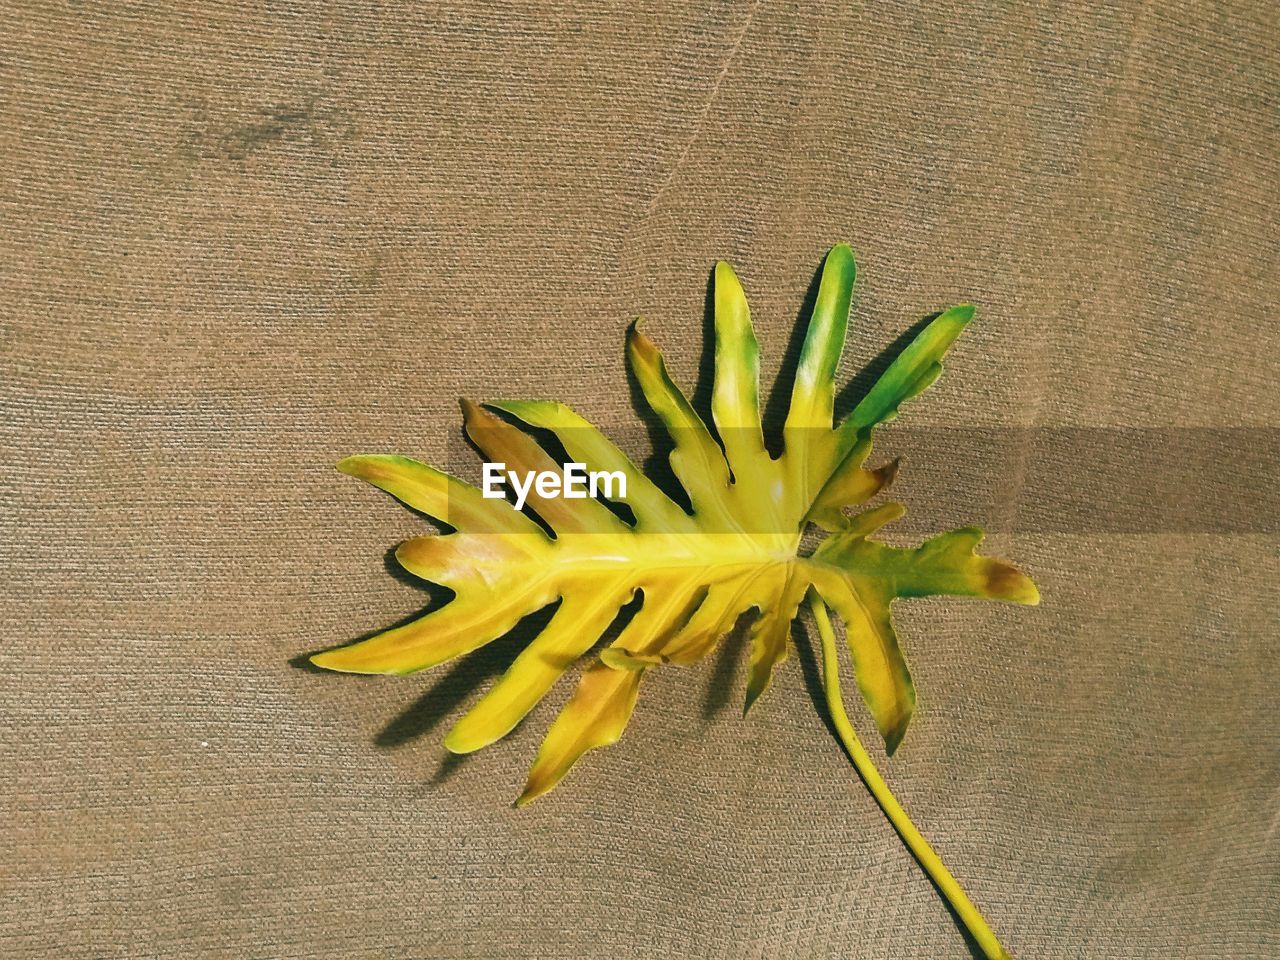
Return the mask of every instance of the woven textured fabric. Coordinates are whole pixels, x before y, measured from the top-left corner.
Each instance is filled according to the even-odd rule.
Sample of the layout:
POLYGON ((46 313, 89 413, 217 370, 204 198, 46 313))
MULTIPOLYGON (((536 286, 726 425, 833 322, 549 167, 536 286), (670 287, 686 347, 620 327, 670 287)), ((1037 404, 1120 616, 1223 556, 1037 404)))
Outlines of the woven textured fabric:
MULTIPOLYGON (((572 687, 565 682, 510 738, 466 760, 446 759, 440 737, 518 648, 505 640, 461 663, 409 678, 354 678, 299 668, 299 657, 411 616, 428 598, 386 558, 422 521, 332 468, 350 452, 400 452, 479 476, 459 444, 457 397, 550 397, 570 403, 644 455, 621 354, 626 322, 643 313, 683 384, 700 376, 708 273, 717 257, 732 260, 748 289, 771 383, 825 248, 849 240, 861 265, 845 383, 920 318, 957 301, 980 306, 940 382, 904 413, 904 428, 1122 428, 1148 471, 1168 428, 1277 427, 1278 24, 1273 3, 1014 7, 748 3, 333 3, 4 4, 0 432, 4 439, 0 675, 0 953, 7 957, 548 958, 966 958, 970 954, 948 912, 841 755, 813 702, 817 668, 803 649, 744 721, 742 645, 729 644, 702 666, 655 673, 621 744, 589 755, 553 794, 518 812, 511 807, 543 730, 572 687)), ((1259 958, 1280 956, 1279 564, 1275 528, 1196 533, 1192 519, 1260 501, 1224 461, 1149 531, 1004 523, 986 545, 1036 577, 1045 601, 1033 609, 939 599, 903 605, 897 619, 920 694, 920 712, 896 756, 872 749, 902 802, 1019 958, 1259 958)), ((969 457, 913 459, 907 442, 897 497, 923 508, 971 475, 969 457)), ((977 461, 1002 492, 996 519, 1017 517, 1037 447, 977 461)), ((1145 481, 1123 445, 1097 451, 1117 485, 1145 481)))

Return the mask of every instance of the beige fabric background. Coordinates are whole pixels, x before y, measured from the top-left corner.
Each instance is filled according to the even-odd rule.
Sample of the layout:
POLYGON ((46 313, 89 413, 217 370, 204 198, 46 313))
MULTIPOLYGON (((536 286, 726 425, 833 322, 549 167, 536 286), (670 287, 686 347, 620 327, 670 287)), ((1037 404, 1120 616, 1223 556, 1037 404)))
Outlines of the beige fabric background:
MULTIPOLYGON (((739 718, 743 662, 734 647, 699 669, 665 671, 649 686, 623 744, 589 756, 554 795, 520 812, 509 806, 565 686, 509 739, 463 763, 445 763, 440 736, 513 651, 510 645, 417 678, 365 680, 305 671, 289 661, 411 615, 426 598, 384 565, 387 548, 422 529, 419 519, 331 468, 348 452, 395 451, 444 462, 457 450, 457 396, 554 396, 634 438, 621 346, 626 322, 642 312, 686 384, 699 370, 707 273, 717 256, 734 261, 749 289, 771 378, 823 249, 840 238, 855 243, 862 268, 846 379, 925 313, 967 298, 983 309, 940 384, 909 411, 911 425, 1276 426, 1277 25, 1274 4, 865 7, 779 3, 367 4, 4 4, 3 227, 3 644, 0 648, 0 954, 10 957, 967 958, 956 926, 828 736, 794 658, 750 719, 739 718)), ((999 534, 990 547, 1036 576, 1046 597, 1039 610, 931 599, 898 611, 922 709, 887 777, 1019 958, 1255 958, 1280 956, 1280 763, 1276 537, 1081 532, 999 534)), ((948 463, 907 463, 898 493, 910 505, 947 486, 948 463)), ((1232 510, 1230 470, 1189 509, 1232 510)), ((1014 492, 1023 465, 996 461, 1014 492)))

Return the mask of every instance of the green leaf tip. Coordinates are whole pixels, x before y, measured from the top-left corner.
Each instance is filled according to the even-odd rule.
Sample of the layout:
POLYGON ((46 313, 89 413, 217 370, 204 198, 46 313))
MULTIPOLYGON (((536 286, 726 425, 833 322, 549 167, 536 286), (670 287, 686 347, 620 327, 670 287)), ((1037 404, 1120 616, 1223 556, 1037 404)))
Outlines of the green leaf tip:
POLYGON ((836 270, 844 274, 856 273, 856 256, 851 246, 847 243, 838 243, 831 247, 824 260, 824 269, 831 269, 836 270))

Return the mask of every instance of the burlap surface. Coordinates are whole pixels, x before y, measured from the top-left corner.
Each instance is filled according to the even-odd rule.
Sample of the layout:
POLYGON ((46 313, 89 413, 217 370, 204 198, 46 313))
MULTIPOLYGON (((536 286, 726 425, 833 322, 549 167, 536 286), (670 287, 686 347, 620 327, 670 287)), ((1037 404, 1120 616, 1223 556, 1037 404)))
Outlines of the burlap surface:
MULTIPOLYGON (((439 737, 512 654, 511 644, 414 679, 360 679, 303 670, 289 661, 411 615, 426 598, 385 566, 385 552, 422 522, 331 467, 348 452, 396 451, 444 463, 456 459, 457 396, 555 396, 634 441, 621 346, 626 321, 644 313, 682 382, 698 376, 707 275, 715 258, 732 259, 748 287, 771 379, 824 248, 848 239, 862 267, 846 381, 922 315, 966 298, 982 308, 940 383, 910 409, 904 425, 1149 427, 1276 426, 1277 20, 1272 4, 917 10, 777 3, 508 6, 504 4, 4 4, 3 424, 0 953, 10 957, 943 958, 969 955, 944 906, 856 779, 812 704, 813 663, 794 657, 749 719, 739 718, 743 662, 738 648, 650 682, 623 743, 588 757, 555 794, 519 812, 509 805, 566 684, 507 740, 462 763, 445 762, 439 737)), ((1046 599, 1038 610, 934 599, 898 611, 922 709, 886 776, 1016 955, 1023 958, 1255 958, 1280 956, 1277 557, 1275 533, 1196 534, 1166 521, 1148 532, 1006 530, 988 545, 1036 576, 1046 599)), ((899 484, 908 505, 948 488, 956 464, 907 461, 899 484)), ((1225 462, 1185 514, 1231 512, 1244 495, 1225 462)), ((991 461, 1017 511, 1024 456, 991 461)))

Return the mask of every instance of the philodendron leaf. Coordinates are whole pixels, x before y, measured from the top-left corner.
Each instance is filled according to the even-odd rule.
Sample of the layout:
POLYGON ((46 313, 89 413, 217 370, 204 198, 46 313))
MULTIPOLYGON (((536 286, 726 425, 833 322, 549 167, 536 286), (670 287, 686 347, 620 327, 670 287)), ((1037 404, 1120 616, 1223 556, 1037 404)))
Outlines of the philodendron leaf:
MULTIPOLYGON (((617 741, 629 721, 644 674, 663 665, 688 663, 707 656, 745 613, 752 619, 747 706, 767 690, 776 666, 787 656, 790 625, 807 593, 825 600, 844 622, 861 692, 891 752, 901 741, 914 709, 914 690, 889 614, 897 598, 942 594, 1036 603, 1035 585, 1011 566, 973 553, 981 533, 971 528, 944 534, 913 550, 893 548, 869 539, 880 526, 903 513, 896 503, 848 516, 891 481, 896 465, 866 469, 874 429, 938 377, 942 357, 975 314, 972 306, 954 307, 938 315, 895 360, 849 416, 834 424, 835 372, 843 349, 856 270, 851 249, 841 244, 829 252, 796 375, 779 458, 768 455, 761 424, 758 377, 759 351, 742 287, 729 264, 719 263, 715 275, 715 376, 711 406, 713 430, 670 378, 660 351, 637 324, 628 335, 627 358, 645 398, 673 437, 672 467, 693 508, 687 513, 594 426, 563 404, 547 401, 503 401, 490 407, 554 435, 574 461, 592 473, 615 473, 626 483, 609 497, 629 507, 635 523, 625 522, 598 498, 569 499, 531 488, 526 504, 554 534, 509 503, 413 460, 380 454, 347 458, 339 466, 453 528, 454 532, 408 540, 395 555, 408 572, 456 591, 450 603, 406 625, 312 658, 318 666, 347 672, 407 674, 459 657, 505 634, 525 616, 555 603, 554 614, 506 672, 446 736, 446 747, 461 754, 479 749, 506 735, 610 627, 621 609, 639 596, 639 608, 590 668, 545 737, 520 802, 551 790, 585 751, 617 741), (802 536, 811 522, 831 533, 814 551, 802 550, 802 536)), ((469 401, 463 402, 467 432, 485 456, 512 471, 542 472, 561 467, 529 434, 469 401)))

